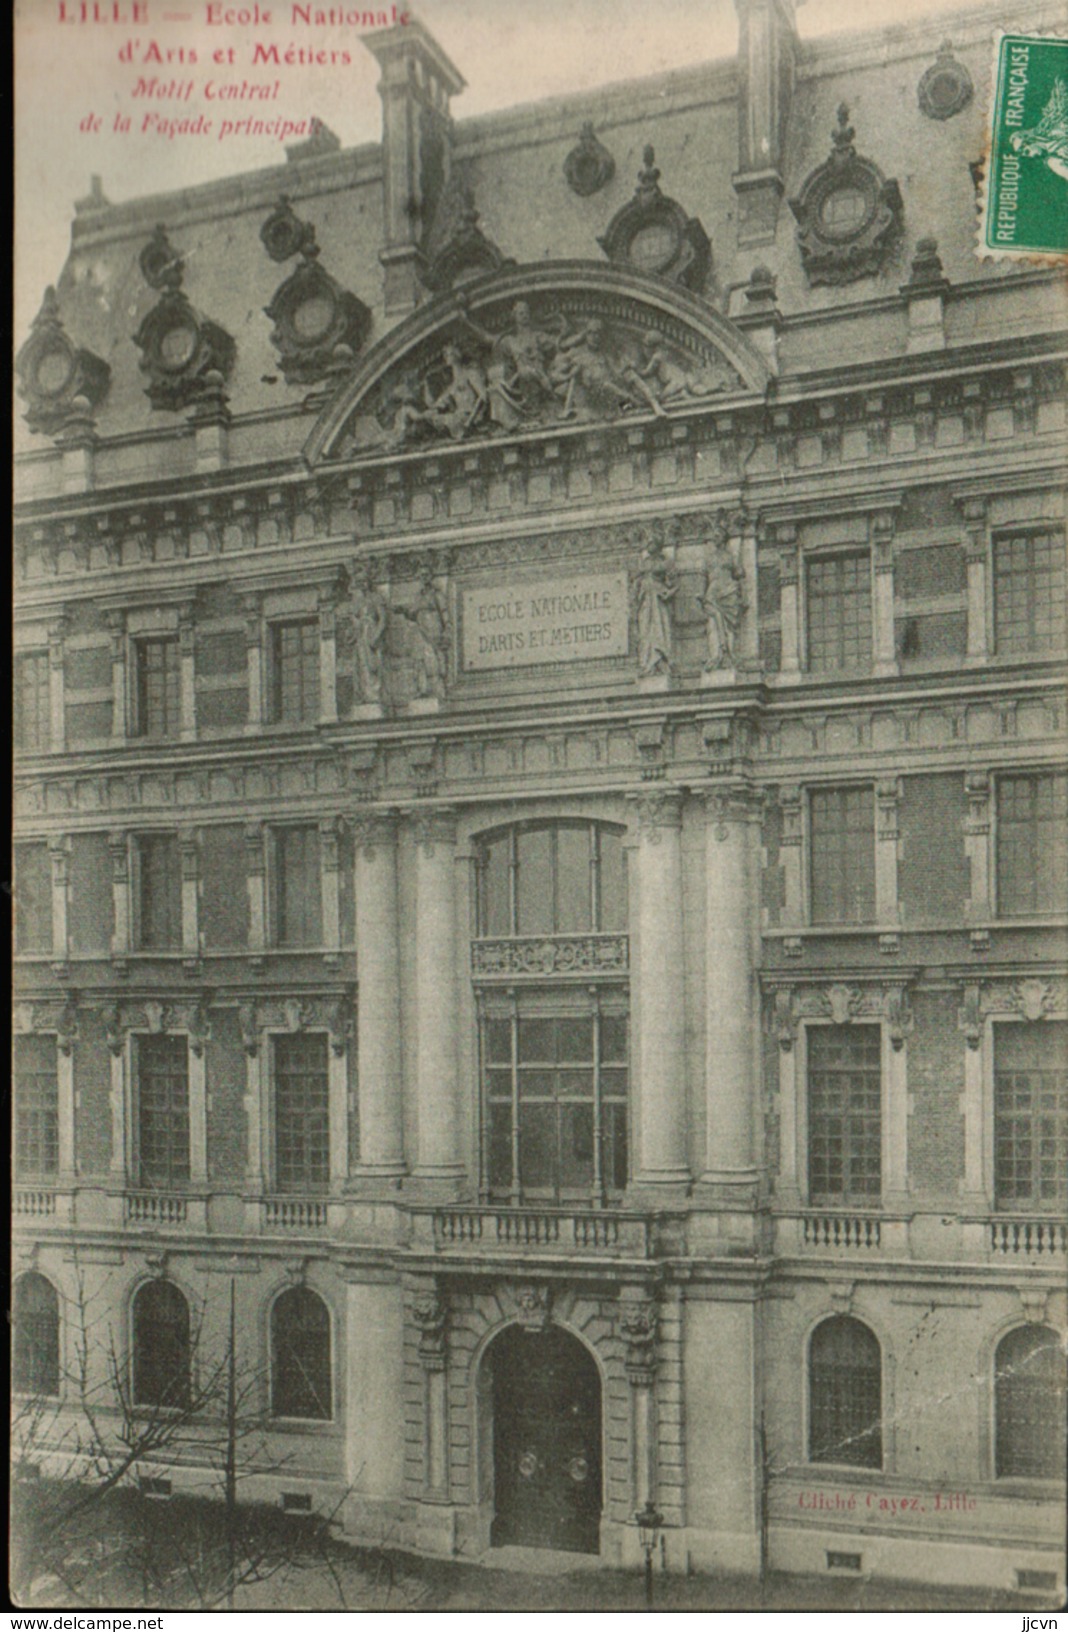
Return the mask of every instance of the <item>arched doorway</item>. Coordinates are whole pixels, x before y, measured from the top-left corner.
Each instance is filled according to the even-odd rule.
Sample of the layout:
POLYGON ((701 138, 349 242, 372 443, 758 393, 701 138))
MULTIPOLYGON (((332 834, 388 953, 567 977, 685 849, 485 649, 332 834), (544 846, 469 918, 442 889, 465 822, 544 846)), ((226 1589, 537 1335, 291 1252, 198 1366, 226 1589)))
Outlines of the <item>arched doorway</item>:
POLYGON ((602 1502, 601 1382, 594 1359, 577 1339, 558 1326, 535 1332, 511 1325, 492 1342, 484 1358, 491 1382, 495 1511, 490 1539, 493 1546, 515 1545, 598 1553, 602 1502))

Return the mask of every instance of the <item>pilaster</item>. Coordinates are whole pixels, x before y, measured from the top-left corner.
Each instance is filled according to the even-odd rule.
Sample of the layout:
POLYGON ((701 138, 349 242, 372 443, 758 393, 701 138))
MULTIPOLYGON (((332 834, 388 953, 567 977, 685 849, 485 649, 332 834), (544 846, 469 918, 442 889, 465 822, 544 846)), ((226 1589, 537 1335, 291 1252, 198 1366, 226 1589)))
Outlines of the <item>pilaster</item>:
POLYGON ((899 778, 885 778, 877 781, 875 787, 876 811, 875 838, 875 918, 879 926, 897 926, 899 919, 898 888, 899 832, 898 812, 901 795, 901 784, 899 778))
POLYGON ((894 516, 887 512, 879 512, 872 519, 873 634, 874 674, 879 677, 891 677, 898 673, 895 638, 894 613, 894 561, 893 548, 894 516))
POLYGON ((966 661, 970 666, 987 663, 992 647, 992 609, 990 605, 989 562, 990 551, 987 504, 985 498, 963 500, 967 583, 967 628, 966 661))
POLYGON ((974 925, 984 922, 993 915, 992 798, 992 778, 985 769, 965 773, 965 788, 967 807, 964 823, 964 844, 970 879, 968 919, 974 925))
POLYGON ((49 851, 51 884, 52 960, 54 965, 62 967, 67 964, 70 952, 69 929, 69 873, 70 841, 67 836, 53 836, 49 841, 49 851))
POLYGON ((636 1183, 641 1187, 687 1186, 690 1177, 687 1154, 684 1040, 681 843, 682 791, 673 789, 640 796, 637 802, 639 830, 637 850, 639 913, 638 987, 641 996, 638 1059, 638 1167, 636 1183))
POLYGON ((776 530, 778 539, 783 546, 780 553, 779 566, 781 649, 780 679, 795 682, 799 679, 802 667, 800 600, 800 559, 796 527, 780 525, 776 530))
POLYGON ((357 1024, 357 1070, 360 1130, 360 1173, 372 1177, 392 1178, 404 1173, 399 964, 399 941, 395 818, 381 813, 357 820, 355 827, 355 901, 357 970, 359 989, 357 1024))
POLYGON ((416 1083, 418 1126, 417 1177, 432 1179, 455 1179, 462 1174, 458 1143, 460 1110, 457 1060, 456 925, 455 921, 456 823, 453 811, 442 809, 416 817, 413 827, 416 862, 416 1083))
POLYGON ((66 745, 65 714, 64 640, 68 629, 68 621, 64 616, 50 624, 48 631, 49 675, 49 708, 50 746, 55 751, 63 751, 66 745))
POLYGON ((185 960, 198 960, 200 955, 199 910, 199 856, 198 833, 194 828, 179 829, 178 837, 181 877, 182 950, 185 960))
POLYGON ((340 823, 337 817, 329 817, 319 822, 319 845, 323 943, 328 957, 336 961, 340 954, 341 944, 340 913, 340 823))
POLYGON ((113 921, 112 958, 125 959, 131 951, 133 937, 129 839, 125 830, 115 830, 108 833, 108 845, 111 869, 113 900, 113 921))
POLYGON ((337 702, 336 600, 332 590, 319 598, 320 674, 320 723, 327 724, 335 723, 338 717, 337 702))
POLYGON ((249 914, 249 949, 251 954, 262 953, 267 945, 267 909, 266 834, 263 822, 253 822, 246 826, 244 835, 245 845, 246 879, 248 892, 249 914))
POLYGON ((250 595, 244 598, 246 654, 247 661, 248 719, 246 730, 248 734, 257 734, 264 722, 263 649, 264 633, 261 597, 250 595))
POLYGON ((178 635, 180 678, 180 736, 183 741, 195 740, 196 734, 195 636, 194 609, 190 604, 180 608, 178 618, 178 635))
POLYGON ((124 611, 112 610, 105 615, 110 637, 111 673, 112 677, 112 739, 117 742, 125 741, 127 734, 127 644, 124 611))

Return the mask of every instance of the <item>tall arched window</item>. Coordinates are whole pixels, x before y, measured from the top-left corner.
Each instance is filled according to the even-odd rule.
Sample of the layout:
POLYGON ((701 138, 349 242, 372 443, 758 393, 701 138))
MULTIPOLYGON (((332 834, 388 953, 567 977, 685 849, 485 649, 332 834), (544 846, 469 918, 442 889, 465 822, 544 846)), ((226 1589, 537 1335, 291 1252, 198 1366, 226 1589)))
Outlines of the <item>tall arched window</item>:
POLYGON ((629 1014, 626 871, 622 828, 595 821, 570 819, 516 825, 485 835, 477 846, 478 930, 473 962, 480 1014, 483 1093, 483 1189, 492 1197, 511 1200, 598 1202, 623 1190, 627 1181, 628 1018, 629 1014))
POLYGON ((834 1316, 822 1322, 812 1334, 809 1357, 809 1460, 876 1468, 882 1467, 881 1414, 881 1351, 877 1338, 867 1326, 852 1317, 834 1316))
POLYGON ((12 1387, 16 1393, 52 1397, 59 1394, 59 1308, 56 1290, 48 1279, 36 1272, 28 1272, 19 1278, 14 1287, 13 1314, 14 1335, 12 1387))
POLYGON ((158 1280, 144 1284, 135 1296, 133 1308, 133 1404, 140 1406, 151 1406, 177 1410, 189 1408, 191 1401, 191 1341, 189 1308, 184 1295, 171 1281, 158 1280))
POLYGON ((329 1311, 322 1299, 307 1287, 294 1287, 277 1297, 271 1312, 271 1406, 274 1417, 329 1419, 332 1415, 331 1344, 329 1311))
POLYGON ((1063 1341, 1053 1329, 1039 1325, 1026 1325, 1009 1332, 999 1343, 995 1357, 995 1473, 997 1477, 1063 1479, 1065 1465, 1066 1407, 1068 1403, 1068 1362, 1063 1341))

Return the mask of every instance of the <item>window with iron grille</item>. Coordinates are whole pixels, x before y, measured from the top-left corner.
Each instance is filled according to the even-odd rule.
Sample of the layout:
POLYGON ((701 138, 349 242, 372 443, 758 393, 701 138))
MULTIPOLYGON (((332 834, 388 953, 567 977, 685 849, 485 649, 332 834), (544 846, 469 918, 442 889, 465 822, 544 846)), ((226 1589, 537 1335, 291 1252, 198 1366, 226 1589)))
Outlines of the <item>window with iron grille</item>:
POLYGON ((179 644, 176 637, 155 637, 137 640, 134 644, 135 668, 135 706, 137 735, 158 739, 177 738, 181 724, 181 686, 179 644))
POLYGON ((318 829, 314 825, 279 827, 273 834, 273 890, 274 944, 279 947, 305 947, 322 945, 322 914, 319 839, 318 829))
POLYGON ((1000 653, 1029 652, 1046 648, 1063 649, 1066 636, 1066 583, 1065 536, 1060 530, 1000 538, 994 541, 994 597, 996 650, 1000 653))
POLYGON ((997 819, 996 834, 997 903, 999 916, 1006 917, 1068 912, 1068 845, 1064 842, 1068 826, 1068 774, 1059 771, 1031 774, 998 776, 996 788, 997 819))
POLYGON ((177 1410, 189 1409, 192 1389, 192 1352, 189 1308, 184 1296, 172 1282, 157 1279, 143 1285, 135 1296, 132 1313, 132 1395, 134 1405, 177 1410))
POLYGON ((810 868, 810 911, 812 924, 873 922, 875 914, 875 824, 874 793, 870 786, 812 790, 809 798, 810 868))
POLYGON ((18 750, 29 753, 48 751, 51 740, 51 718, 49 652, 44 650, 19 654, 15 661, 14 682, 14 723, 15 745, 18 750))
POLYGON ((806 601, 808 666, 811 671, 827 672, 870 667, 872 659, 872 625, 870 563, 867 553, 816 557, 808 562, 806 573, 806 601))
POLYGON ((1062 1341, 1055 1330, 1041 1325, 1026 1325, 1009 1332, 999 1343, 995 1356, 995 1476, 1063 1480, 1066 1450, 1066 1409, 1068 1405, 1068 1363, 1062 1341))
POLYGON ((479 933, 484 936, 500 936, 625 931, 627 923, 626 881, 623 830, 595 821, 520 824, 484 838, 478 848, 479 933))
POLYGON ((190 1175, 190 1142, 187 1039, 183 1036, 141 1036, 137 1040, 138 1095, 137 1100, 138 1171, 140 1183, 147 1187, 164 1188, 189 1181, 190 1175))
POLYGON ((52 1284, 40 1273, 31 1271, 19 1277, 14 1286, 13 1317, 12 1386, 15 1393, 36 1396, 54 1397, 58 1395, 60 1369, 58 1296, 52 1284))
POLYGON ((271 718, 277 722, 300 723, 317 722, 320 711, 320 634, 317 619, 273 623, 270 628, 271 718))
POLYGON ((809 1355, 809 1460, 879 1469, 882 1465, 881 1405, 881 1355, 879 1341, 867 1326, 852 1317, 834 1316, 822 1322, 812 1334, 809 1355))
POLYGON ((486 995, 482 1025, 482 1051, 486 1131, 485 1169, 491 1194, 505 1199, 596 1200, 621 1193, 627 1182, 628 1024, 626 994, 615 989, 566 997, 543 993, 519 993, 514 999, 486 995))
POLYGON ((181 948, 182 941, 181 863, 177 834, 144 834, 136 840, 136 862, 138 886, 138 945, 144 950, 171 950, 181 948))
POLYGON ((327 1420, 332 1416, 331 1338, 329 1313, 323 1300, 307 1287, 299 1286, 285 1291, 276 1299, 271 1312, 271 1409, 275 1417, 327 1420))
POLYGON ((1060 1211, 1068 1205, 1068 1024, 1063 1022, 1007 1023, 994 1027, 994 1118, 995 1200, 998 1208, 1021 1211, 1054 1209, 1060 1211))
POLYGON ((274 1038, 274 1170, 277 1191, 306 1194, 326 1191, 329 1183, 329 1093, 327 1036, 319 1034, 299 1034, 274 1038))
POLYGON ((17 1179, 38 1179, 54 1177, 59 1170, 59 1118, 57 1044, 55 1036, 31 1035, 16 1036, 14 1055, 15 1139, 15 1171, 17 1179))
POLYGON ((879 1025, 810 1026, 807 1031, 808 1180, 810 1200, 816 1203, 869 1206, 879 1202, 881 1188, 881 1033, 879 1025))
POLYGON ((27 954, 52 952, 53 946, 51 862, 47 843, 25 843, 14 846, 14 924, 16 953, 27 954))

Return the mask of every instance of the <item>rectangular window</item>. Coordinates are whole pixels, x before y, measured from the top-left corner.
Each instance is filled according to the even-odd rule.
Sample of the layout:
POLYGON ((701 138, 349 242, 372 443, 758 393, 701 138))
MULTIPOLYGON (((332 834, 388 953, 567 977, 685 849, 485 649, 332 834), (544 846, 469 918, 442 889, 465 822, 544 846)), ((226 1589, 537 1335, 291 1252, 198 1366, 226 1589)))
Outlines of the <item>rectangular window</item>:
POLYGON ((140 836, 136 842, 136 857, 138 877, 139 929, 139 947, 148 950, 180 949, 182 941, 181 874, 178 840, 175 834, 153 834, 140 836))
POLYGON ((813 671, 828 672, 869 668, 872 660, 872 626, 870 564, 867 554, 848 554, 813 558, 807 565, 806 584, 808 667, 813 671))
POLYGON ((278 828, 273 835, 274 876, 273 883, 274 918, 274 944, 280 947, 299 947, 320 946, 322 939, 321 887, 318 829, 311 825, 278 828))
POLYGON ((329 1096, 327 1038, 322 1035, 297 1035, 274 1038, 274 1169, 276 1190, 288 1193, 324 1192, 329 1183, 329 1096))
POLYGON ((487 1014, 482 1025, 482 1051, 486 1120, 486 1155, 489 1189, 497 1195, 590 1200, 621 1191, 627 1183, 628 1023, 622 1000, 603 998, 596 1006, 566 1010, 542 999, 521 998, 512 1014, 487 1014))
POLYGON ((51 734, 49 652, 43 651, 20 654, 15 661, 14 690, 14 727, 16 748, 24 752, 43 752, 49 750, 51 734))
POLYGON ((138 735, 159 739, 177 738, 181 722, 181 690, 179 645, 176 637, 160 637, 135 641, 136 726, 138 735))
POLYGON ((879 1025, 812 1026, 807 1031, 808 1069, 808 1175, 810 1200, 816 1204, 871 1206, 879 1201, 881 1190, 881 1034, 879 1025))
POLYGON ((1062 771, 1038 774, 999 776, 997 783, 997 900, 999 916, 1008 917, 1068 912, 1068 775, 1062 771))
POLYGON ((59 1166, 59 1127, 57 1049, 56 1039, 52 1036, 20 1035, 15 1040, 15 1170, 17 1179, 38 1179, 55 1176, 59 1166))
POLYGON ((995 1198, 998 1208, 1021 1211, 1063 1209, 1068 1202, 1068 1023, 1042 1021, 999 1025, 994 1028, 994 1094, 995 1198))
POLYGON ((137 1072, 138 1092, 137 1121, 139 1182, 146 1186, 163 1188, 188 1181, 190 1177, 190 1144, 187 1040, 184 1036, 145 1036, 137 1039, 137 1072))
POLYGON ((312 619, 271 624, 270 654, 271 672, 271 718, 277 722, 306 723, 318 721, 320 711, 319 690, 320 634, 317 620, 312 619))
POLYGON ((24 843, 14 847, 15 875, 14 879, 15 951, 21 954, 47 953, 53 950, 51 862, 47 843, 24 843))
POLYGON ((1001 538, 994 542, 994 583, 995 641, 997 653, 1031 652, 1037 650, 1063 647, 1066 635, 1066 604, 1065 537, 1059 530, 1001 538))
POLYGON ((870 786, 813 790, 809 797, 810 835, 810 882, 811 920, 813 924, 873 922, 875 914, 874 794, 870 786))

